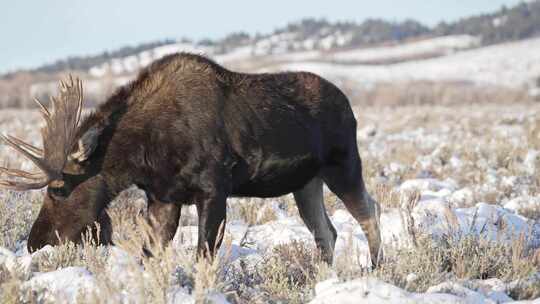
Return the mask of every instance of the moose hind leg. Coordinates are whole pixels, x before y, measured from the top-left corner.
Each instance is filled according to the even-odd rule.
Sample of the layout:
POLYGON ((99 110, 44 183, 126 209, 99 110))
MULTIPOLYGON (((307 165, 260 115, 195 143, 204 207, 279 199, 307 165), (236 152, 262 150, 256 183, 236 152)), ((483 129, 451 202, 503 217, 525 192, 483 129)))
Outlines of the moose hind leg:
POLYGON ((321 177, 315 177, 300 190, 293 193, 300 215, 307 227, 313 235, 317 246, 321 253, 323 260, 329 264, 331 264, 333 260, 333 256, 337 233, 330 220, 325 209, 323 198, 323 183, 321 177))
POLYGON ((381 244, 381 240, 379 224, 379 206, 377 202, 370 197, 366 190, 362 177, 361 161, 356 150, 352 153, 350 157, 337 164, 323 168, 323 179, 333 193, 335 193, 343 202, 347 209, 360 225, 365 234, 368 241, 370 252, 372 266, 377 266, 379 261, 382 257, 381 244))

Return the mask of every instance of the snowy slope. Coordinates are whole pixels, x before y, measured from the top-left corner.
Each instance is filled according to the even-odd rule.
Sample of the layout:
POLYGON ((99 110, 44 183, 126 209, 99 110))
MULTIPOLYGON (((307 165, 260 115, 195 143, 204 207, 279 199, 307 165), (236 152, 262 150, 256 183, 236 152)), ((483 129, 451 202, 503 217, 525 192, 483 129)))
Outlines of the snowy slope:
POLYGON ((477 37, 463 35, 434 38, 392 46, 327 52, 319 50, 311 50, 295 52, 287 51, 279 47, 280 35, 274 39, 262 40, 255 44, 239 47, 224 53, 218 53, 211 47, 184 43, 162 46, 130 57, 114 59, 107 63, 90 69, 89 75, 99 78, 109 73, 118 77, 133 77, 136 72, 150 63, 166 55, 178 52, 189 52, 207 55, 219 62, 233 69, 238 66, 244 70, 262 72, 286 70, 303 70, 318 73, 330 79, 346 79, 365 84, 380 82, 397 82, 422 80, 435 81, 465 81, 474 83, 518 87, 532 83, 534 79, 540 75, 540 38, 526 40, 480 48, 475 48, 480 43, 477 37), (261 51, 264 46, 272 50, 261 51), (385 64, 383 62, 398 62, 385 64))
POLYGON ((422 56, 431 56, 451 54, 459 50, 477 47, 480 45, 480 39, 476 37, 467 35, 457 35, 455 36, 445 36, 408 43, 391 46, 360 49, 356 49, 345 51, 340 51, 328 56, 332 61, 361 62, 371 62, 397 60, 417 57, 422 56))
POLYGON ((114 75, 129 73, 135 73, 140 69, 148 65, 152 62, 167 55, 179 52, 187 52, 199 54, 209 54, 213 52, 213 49, 209 47, 200 46, 189 43, 175 43, 177 44, 164 45, 151 50, 142 52, 137 55, 114 59, 108 62, 90 69, 89 74, 95 77, 103 77, 106 73, 110 72, 114 75))
POLYGON ((386 65, 346 65, 314 61, 286 63, 263 69, 258 71, 291 70, 303 70, 318 73, 331 79, 346 78, 362 83, 426 80, 437 81, 469 81, 474 83, 500 85, 515 87, 521 86, 530 82, 540 75, 540 38, 469 50, 437 58, 386 65))

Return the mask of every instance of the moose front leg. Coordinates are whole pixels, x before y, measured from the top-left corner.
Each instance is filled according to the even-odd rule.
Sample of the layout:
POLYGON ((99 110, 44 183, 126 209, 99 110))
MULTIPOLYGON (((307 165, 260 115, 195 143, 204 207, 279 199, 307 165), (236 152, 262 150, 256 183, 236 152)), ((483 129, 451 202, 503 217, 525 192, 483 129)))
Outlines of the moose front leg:
POLYGON ((155 239, 154 242, 159 244, 164 247, 172 240, 177 230, 178 225, 181 212, 181 206, 173 203, 165 203, 155 200, 149 200, 148 213, 148 217, 149 223, 152 228, 155 239))
POLYGON ((199 221, 198 240, 198 256, 207 257, 213 257, 221 244, 223 237, 225 227, 226 215, 226 196, 222 195, 205 195, 204 198, 197 202, 197 209, 199 221))
POLYGON ((99 240, 99 244, 106 245, 113 244, 112 239, 113 230, 110 216, 107 212, 107 210, 103 210, 98 218, 97 224, 100 226, 95 226, 95 229, 92 229, 94 235, 94 239, 99 240))

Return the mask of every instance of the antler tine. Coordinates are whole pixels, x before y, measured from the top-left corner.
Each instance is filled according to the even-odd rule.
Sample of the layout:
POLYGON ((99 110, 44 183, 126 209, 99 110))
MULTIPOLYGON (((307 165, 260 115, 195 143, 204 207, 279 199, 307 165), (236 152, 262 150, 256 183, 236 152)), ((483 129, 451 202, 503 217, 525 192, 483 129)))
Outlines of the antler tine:
POLYGON ((43 104, 39 99, 35 98, 33 98, 33 99, 40 109, 40 113, 42 117, 46 122, 46 123, 48 126, 51 122, 51 114, 50 112, 43 104))
POLYGON ((77 121, 77 125, 78 125, 82 116, 83 103, 83 99, 84 93, 82 81, 79 79, 77 79, 78 85, 78 89, 80 93, 79 95, 78 102, 78 106, 77 121))
POLYGON ((15 137, 8 135, 7 136, 8 138, 15 143, 23 147, 33 153, 37 155, 35 156, 42 157, 43 155, 43 150, 39 148, 25 142, 15 137))
POLYGON ((50 111, 51 115, 46 120, 47 124, 48 122, 47 127, 49 123, 52 123, 52 121, 54 114, 57 110, 56 111, 56 106, 58 103, 57 98, 53 96, 49 96, 49 102, 51 109, 50 111))
MULTIPOLYGON (((69 74, 69 86, 72 87, 75 85, 74 79, 72 75, 73 74, 69 74)), ((78 83, 78 78, 77 81, 78 83)))
POLYGON ((4 142, 18 151, 35 164, 39 168, 43 171, 43 174, 31 173, 16 169, 8 169, 0 166, 0 171, 12 177, 21 177, 35 182, 19 182, 7 180, 0 180, 0 188, 23 191, 33 189, 38 189, 47 185, 51 178, 50 172, 43 160, 32 153, 38 154, 43 152, 38 148, 26 143, 19 139, 11 136, 0 135, 0 137, 4 142))
MULTIPOLYGON (((61 80, 59 81, 60 87, 61 90, 66 91, 67 91, 69 88, 74 87, 74 80, 72 74, 69 74, 67 80, 61 80)), ((77 79, 77 82, 79 82, 79 79, 77 79)))
POLYGON ((4 180, 0 180, 0 188, 15 190, 19 191, 23 191, 35 189, 39 189, 45 187, 49 182, 48 180, 44 180, 41 182, 29 183, 12 181, 4 180))
POLYGON ((28 179, 37 180, 44 179, 44 178, 43 174, 37 173, 31 173, 24 171, 16 169, 9 169, 4 167, 0 167, 0 172, 1 172, 10 176, 16 177, 20 177, 28 179))
POLYGON ((30 153, 30 152, 23 148, 11 139, 12 137, 9 138, 3 135, 0 135, 0 138, 9 145, 18 151, 31 161, 42 170, 45 174, 49 175, 50 173, 50 169, 45 164, 42 159, 30 153))
POLYGON ((42 103, 38 98, 34 97, 33 100, 38 106, 39 106, 40 110, 45 117, 50 117, 50 112, 48 110, 42 103))

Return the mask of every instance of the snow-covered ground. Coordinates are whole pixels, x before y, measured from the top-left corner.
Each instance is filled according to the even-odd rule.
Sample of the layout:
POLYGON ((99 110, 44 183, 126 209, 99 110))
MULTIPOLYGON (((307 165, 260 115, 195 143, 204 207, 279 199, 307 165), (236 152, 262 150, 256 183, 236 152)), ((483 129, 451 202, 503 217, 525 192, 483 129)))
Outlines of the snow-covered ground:
POLYGON ((179 52, 187 52, 208 55, 213 53, 213 49, 210 47, 196 45, 189 43, 177 43, 173 44, 161 46, 148 51, 141 52, 141 53, 123 58, 114 59, 109 62, 103 64, 92 68, 89 70, 89 74, 95 77, 101 77, 110 72, 115 75, 129 73, 134 73, 154 61, 167 55, 179 52))
MULTIPOLYGON (((364 107, 355 109, 359 124, 358 140, 368 189, 382 204, 381 226, 383 242, 388 259, 400 257, 391 255, 394 249, 414 248, 410 227, 411 223, 418 239, 423 236, 436 240, 452 237, 472 237, 511 248, 518 240, 526 253, 540 249, 540 106, 533 104, 510 105, 443 107, 398 107, 390 108, 364 107)), ((0 291, 7 295, 15 280, 22 296, 30 289, 39 300, 70 303, 84 302, 85 297, 108 297, 110 302, 143 303, 155 295, 149 294, 148 283, 161 284, 154 269, 174 269, 161 286, 151 290, 164 290, 159 299, 169 303, 194 303, 197 296, 197 285, 205 282, 196 278, 193 282, 184 278, 206 273, 203 267, 192 270, 179 259, 170 259, 157 267, 132 256, 124 245, 103 249, 102 262, 86 260, 70 263, 66 252, 59 256, 57 248, 48 247, 31 255, 24 250, 24 241, 39 204, 40 192, 21 194, 0 190, 4 208, 0 213, 0 242, 0 291), (18 279, 7 279, 16 272, 18 279)), ((338 233, 334 266, 303 292, 301 302, 322 303, 461 303, 502 303, 514 301, 517 288, 524 284, 540 295, 540 269, 530 272, 526 278, 506 277, 464 278, 449 270, 444 280, 429 282, 421 291, 412 287, 422 276, 421 270, 402 274, 407 284, 401 286, 365 269, 369 256, 366 237, 357 223, 325 188, 328 213, 338 233), (356 273, 352 278, 342 276, 339 264, 344 258, 356 273)), ((275 300, 268 282, 281 282, 267 272, 258 286, 249 284, 267 266, 276 247, 296 241, 313 246, 313 239, 299 217, 290 197, 263 200, 229 199, 225 242, 220 250, 221 262, 217 272, 233 269, 233 279, 224 279, 203 292, 203 297, 210 303, 249 303, 246 299, 275 300)), ((39 130, 32 125, 39 121, 35 112, 0 111, 0 131, 30 139, 33 144, 39 144, 39 130)), ((183 220, 172 244, 172 251, 178 253, 191 250, 196 244, 197 229, 195 208, 189 207, 182 211, 183 220)), ((3 163, 28 169, 29 164, 4 146, 0 146, 3 163)), ((117 204, 144 205, 145 199, 139 191, 132 190, 117 204)))
POLYGON ((357 62, 369 62, 403 61, 409 58, 417 58, 423 56, 432 56, 452 54, 457 51, 480 46, 480 39, 476 37, 468 35, 458 35, 454 36, 445 36, 413 42, 400 44, 392 46, 378 47, 362 49, 356 49, 344 51, 340 51, 327 55, 332 61, 357 62))
POLYGON ((320 304, 341 303, 345 304, 362 303, 371 303, 375 304, 384 303, 502 303, 512 301, 505 293, 495 289, 485 293, 475 291, 454 283, 444 283, 431 287, 424 293, 412 293, 377 279, 366 277, 347 282, 341 283, 334 279, 330 279, 320 283, 316 287, 316 296, 314 300, 309 303, 314 304, 320 304))

